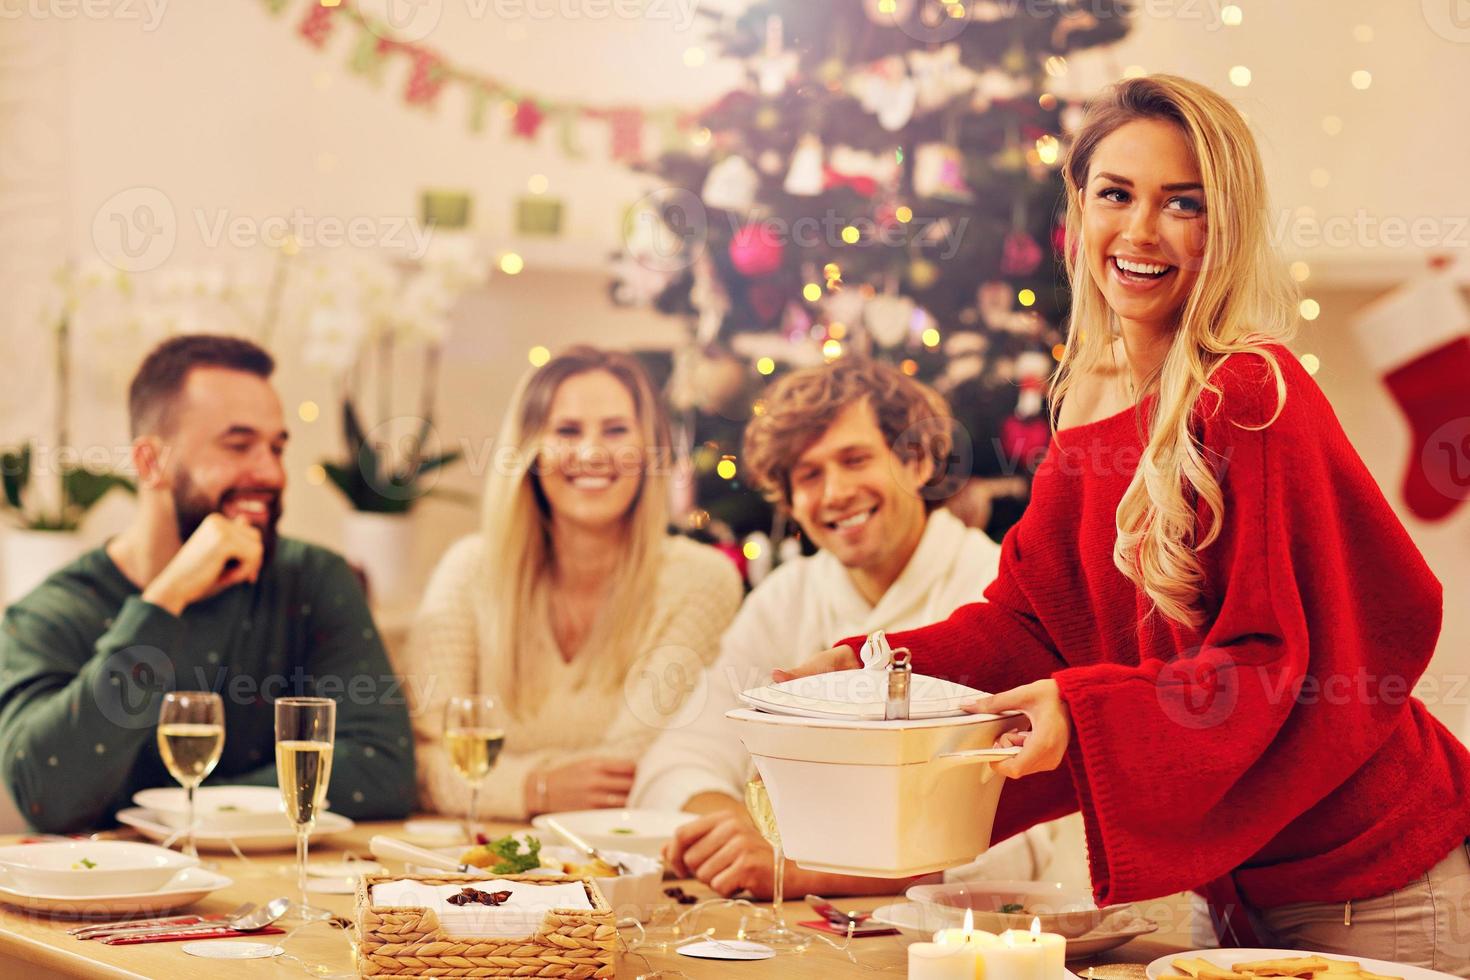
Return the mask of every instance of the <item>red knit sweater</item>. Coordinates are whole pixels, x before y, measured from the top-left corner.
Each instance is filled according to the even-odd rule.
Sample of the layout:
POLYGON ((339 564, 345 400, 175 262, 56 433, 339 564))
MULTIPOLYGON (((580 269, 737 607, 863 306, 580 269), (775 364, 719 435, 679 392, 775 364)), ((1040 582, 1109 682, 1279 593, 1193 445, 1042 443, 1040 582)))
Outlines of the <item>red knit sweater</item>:
POLYGON ((1408 693, 1430 660, 1441 625, 1442 590, 1350 444, 1321 391, 1285 348, 1274 348, 1288 391, 1281 416, 1259 432, 1240 427, 1270 420, 1277 403, 1273 376, 1259 355, 1233 355, 1213 375, 1221 396, 1205 394, 1196 410, 1198 434, 1222 481, 1225 511, 1221 538, 1202 551, 1204 627, 1192 631, 1162 617, 1113 563, 1116 509, 1142 455, 1141 416, 1132 411, 1058 432, 1034 482, 1032 504, 1004 541, 1000 573, 981 602, 961 607, 945 622, 889 636, 894 647, 909 646, 918 671, 997 692, 1051 676, 1070 710, 1075 733, 1061 769, 1020 779, 1002 797, 996 840, 1080 808, 1084 817, 1092 882, 1099 904, 1131 902, 1194 888, 1218 898, 1232 883, 1254 907, 1366 898, 1396 890, 1422 874, 1470 834, 1470 753, 1408 693))

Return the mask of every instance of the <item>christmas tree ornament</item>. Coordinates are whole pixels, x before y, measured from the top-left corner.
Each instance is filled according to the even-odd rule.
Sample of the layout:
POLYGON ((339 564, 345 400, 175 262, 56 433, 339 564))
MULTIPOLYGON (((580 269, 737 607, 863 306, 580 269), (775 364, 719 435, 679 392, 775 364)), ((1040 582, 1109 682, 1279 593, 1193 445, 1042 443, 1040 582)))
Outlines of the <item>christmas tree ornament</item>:
POLYGON ((821 309, 825 320, 829 323, 857 324, 864 321, 866 304, 870 301, 859 290, 840 288, 834 292, 828 292, 821 301, 821 309))
POLYGON ((1425 521, 1441 521, 1470 498, 1470 379, 1470 308, 1453 276, 1437 270, 1395 290, 1363 310, 1352 324, 1362 349, 1407 418, 1410 428, 1410 455, 1401 489, 1404 503, 1414 515, 1425 521))
POLYGON ((1003 275, 1023 277, 1031 275, 1040 265, 1043 255, 1040 245, 1024 230, 1017 229, 1011 232, 1004 241, 1000 270, 1003 275))
POLYGON ((1014 295, 1012 287, 1006 282, 997 280, 983 283, 977 290, 977 303, 981 318, 987 328, 996 331, 1007 330, 1006 322, 1013 311, 1014 295))
POLYGON ((784 160, 780 152, 774 149, 768 149, 761 152, 758 157, 756 163, 759 172, 765 176, 774 177, 780 172, 784 160))
POLYGON ((731 155, 716 163, 709 171, 701 191, 701 198, 707 206, 740 214, 747 214, 754 205, 759 184, 759 175, 747 160, 739 155, 731 155))
POLYGON ((770 278, 764 278, 751 281, 746 291, 747 302, 763 327, 775 326, 779 320, 787 300, 787 291, 777 280, 770 278))
POLYGON ((897 55, 879 60, 855 75, 850 86, 851 91, 865 111, 875 114, 881 127, 890 132, 895 132, 905 127, 912 118, 918 98, 918 84, 909 76, 903 59, 897 55))
POLYGON ((783 50, 782 21, 780 16, 773 15, 767 18, 764 51, 755 64, 758 91, 767 98, 781 95, 796 72, 798 65, 798 56, 795 50, 783 50))
POLYGON ((824 188, 846 187, 865 197, 872 197, 881 190, 892 187, 900 173, 900 165, 891 153, 861 151, 848 146, 837 146, 831 152, 829 162, 824 172, 824 188))
POLYGON ((813 324, 811 315, 802 304, 794 302, 786 304, 781 324, 781 334, 793 343, 806 339, 813 324))
POLYGON ((876 342, 883 347, 894 347, 906 340, 915 310, 914 300, 909 296, 885 293, 878 295, 867 301, 863 311, 863 322, 876 342))
MULTIPOLYGON (((785 248, 781 235, 773 224, 762 222, 753 222, 742 227, 732 236, 728 249, 728 255, 735 269, 748 278, 759 278, 768 276, 780 269, 784 260, 785 248)), ((776 310, 768 314, 774 317, 776 310)))
POLYGON ((988 111, 994 103, 1014 100, 1026 95, 1031 91, 1031 85, 1024 75, 1018 75, 1002 69, 991 67, 981 72, 975 80, 971 108, 978 112, 988 111))
POLYGON ((907 280, 911 287, 920 291, 929 289, 938 281, 940 274, 939 267, 933 262, 924 258, 916 258, 910 264, 907 271, 907 280))
POLYGON ((821 193, 825 185, 823 162, 824 151, 820 138, 809 133, 800 139, 792 155, 791 164, 783 185, 784 191, 789 195, 803 197, 815 196, 821 193))
POLYGON ((914 190, 921 197, 958 203, 967 203, 973 200, 973 191, 965 184, 963 156, 957 148, 947 143, 925 143, 916 148, 914 155, 914 190))
POLYGON ((958 96, 972 89, 976 83, 975 73, 961 63, 959 45, 951 43, 932 51, 917 50, 909 52, 908 58, 911 75, 916 87, 917 108, 923 112, 935 111, 958 96))
POLYGON ((1068 135, 1074 134, 1081 128, 1086 116, 1085 108, 1077 103, 1070 103, 1061 110, 1059 117, 1059 121, 1064 133, 1068 135))
POLYGON ((915 7, 915 0, 863 0, 864 11, 869 20, 878 25, 888 27, 899 26, 907 22, 912 15, 915 7))

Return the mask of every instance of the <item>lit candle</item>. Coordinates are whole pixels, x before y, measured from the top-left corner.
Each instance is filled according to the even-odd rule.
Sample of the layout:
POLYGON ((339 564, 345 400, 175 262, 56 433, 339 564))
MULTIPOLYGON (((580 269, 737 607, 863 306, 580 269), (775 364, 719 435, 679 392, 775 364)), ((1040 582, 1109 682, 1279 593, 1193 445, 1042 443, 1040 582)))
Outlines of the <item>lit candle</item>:
POLYGON ((1006 950, 1025 956, 1027 967, 1021 968, 1021 961, 1016 961, 1016 969, 1023 969, 1027 972, 1018 972, 1015 976, 1035 977, 1039 980, 1061 980, 1066 976, 1065 963, 1066 937, 1052 933, 1043 933, 1040 928, 1039 918, 1034 918, 1030 931, 1008 930, 999 937, 1006 950))
POLYGON ((998 937, 991 933, 975 930, 973 926, 973 911, 967 908, 962 928, 942 929, 934 934, 934 943, 910 945, 909 977, 927 980, 948 980, 962 977, 966 980, 984 980, 985 975, 977 954, 982 947, 999 943, 998 937))

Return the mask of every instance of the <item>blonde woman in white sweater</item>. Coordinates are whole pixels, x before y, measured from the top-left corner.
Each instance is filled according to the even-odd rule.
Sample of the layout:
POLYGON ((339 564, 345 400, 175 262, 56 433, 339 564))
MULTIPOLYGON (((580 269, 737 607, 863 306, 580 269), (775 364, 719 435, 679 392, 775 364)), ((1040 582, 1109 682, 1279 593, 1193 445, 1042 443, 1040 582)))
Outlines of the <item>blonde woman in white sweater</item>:
POLYGON ((542 812, 625 805, 640 756, 662 730, 677 726, 695 705, 685 703, 742 599, 740 578, 731 561, 712 548, 667 533, 668 420, 648 379, 636 359, 580 345, 562 353, 524 379, 507 415, 487 482, 482 530, 449 548, 430 581, 401 666, 410 695, 422 805, 442 813, 463 814, 469 789, 453 770, 440 744, 445 701, 457 693, 491 693, 502 702, 507 720, 505 747, 480 796, 481 813, 518 820, 542 812))

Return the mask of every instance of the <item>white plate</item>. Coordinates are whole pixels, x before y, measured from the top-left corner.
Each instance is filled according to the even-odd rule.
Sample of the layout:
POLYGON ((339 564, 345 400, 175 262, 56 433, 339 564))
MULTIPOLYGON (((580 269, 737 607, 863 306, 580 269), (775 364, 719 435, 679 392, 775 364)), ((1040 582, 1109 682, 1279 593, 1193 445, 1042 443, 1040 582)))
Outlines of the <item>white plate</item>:
MULTIPOLYGON (((230 840, 244 853, 274 852, 293 849, 295 845, 294 831, 284 828, 279 831, 256 831, 227 834, 214 831, 200 831, 194 836, 199 850, 230 853, 230 840)), ((151 840, 162 841, 178 834, 178 829, 163 822, 153 812, 138 808, 126 808, 117 814, 118 821, 136 829, 151 840)), ((319 817, 310 836, 311 840, 342 833, 353 828, 354 822, 342 815, 326 812, 319 817)))
POLYGON ((906 890, 905 898, 930 907, 936 914, 953 919, 950 925, 960 926, 965 909, 972 911, 975 929, 996 933, 1010 929, 1025 930, 1037 919, 1042 931, 1061 935, 1070 939, 1090 934, 1106 919, 1120 911, 1121 906, 1098 909, 1089 889, 1044 881, 993 881, 979 880, 913 886, 906 890), (1018 913, 1001 912, 1006 905, 1020 905, 1024 909, 1018 913))
POLYGON ((1171 965, 1174 959, 1202 958, 1215 965, 1228 969, 1235 963, 1260 960, 1315 956, 1336 960, 1358 962, 1366 971, 1386 976, 1400 977, 1404 980, 1457 980, 1453 976, 1438 971, 1353 955, 1320 953, 1307 950, 1259 949, 1212 949, 1178 953, 1161 957, 1150 963, 1146 969, 1149 980, 1154 980, 1178 972, 1171 965))
POLYGON ((167 849, 134 841, 69 840, 41 842, 0 847, 0 865, 16 888, 32 894, 63 895, 78 897, 113 894, 123 891, 155 891, 161 889, 184 868, 198 865, 198 860, 167 849))
MULTIPOLYGON (((1122 945, 1135 938, 1157 931, 1158 924, 1139 915, 1130 908, 1125 908, 1107 918, 1092 932, 1066 942, 1066 958, 1074 959, 1090 956, 1122 945)), ((939 929, 950 927, 954 924, 919 903, 904 902, 878 908, 872 915, 872 920, 897 929, 904 936, 910 939, 928 942, 939 929)))
MULTIPOLYGON (((884 718, 887 672, 861 669, 832 672, 755 688, 739 693, 740 700, 751 707, 768 712, 806 717, 880 720, 884 718)), ((986 695, 978 690, 934 677, 915 674, 911 680, 910 718, 953 717, 964 713, 960 707, 963 703, 986 695)))
MULTIPOLYGON (((276 787, 254 786, 205 786, 195 791, 196 823, 198 830, 212 832, 241 832, 291 830, 280 791, 276 787)), ((157 820, 176 829, 184 827, 187 821, 187 799, 184 789, 177 787, 159 787, 140 791, 134 794, 133 801, 136 806, 152 812, 157 820)))
POLYGON ((0 871, 0 902, 27 910, 74 917, 92 917, 163 913, 192 904, 213 892, 234 885, 231 878, 203 868, 186 868, 162 889, 146 893, 102 896, 74 897, 35 895, 18 890, 12 879, 0 871))
POLYGON ((623 851, 658 859, 664 844, 671 839, 679 826, 699 818, 694 813, 640 809, 595 809, 542 815, 532 819, 532 825, 544 835, 542 840, 561 839, 546 823, 548 818, 556 820, 573 833, 582 836, 588 844, 601 850, 623 851))

